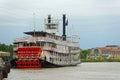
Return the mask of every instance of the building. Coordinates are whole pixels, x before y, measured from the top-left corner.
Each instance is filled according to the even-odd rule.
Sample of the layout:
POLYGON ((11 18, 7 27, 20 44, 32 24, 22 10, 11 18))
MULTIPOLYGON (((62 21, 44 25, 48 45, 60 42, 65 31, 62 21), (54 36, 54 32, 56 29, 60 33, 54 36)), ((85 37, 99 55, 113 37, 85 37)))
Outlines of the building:
POLYGON ((100 58, 111 59, 109 58, 114 59, 120 59, 120 46, 114 45, 107 45, 109 46, 102 47, 92 48, 90 54, 86 57, 90 59, 93 58, 91 59, 95 58, 93 59, 100 58))

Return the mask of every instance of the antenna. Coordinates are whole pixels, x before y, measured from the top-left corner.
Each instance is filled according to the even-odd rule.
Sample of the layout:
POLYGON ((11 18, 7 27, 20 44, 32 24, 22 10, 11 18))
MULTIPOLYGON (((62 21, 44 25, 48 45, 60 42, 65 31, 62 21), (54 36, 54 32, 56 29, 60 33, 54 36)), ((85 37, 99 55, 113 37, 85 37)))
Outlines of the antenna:
POLYGON ((72 24, 73 25, 69 28, 72 29, 71 32, 71 43, 73 39, 72 37, 74 29, 73 31, 73 29, 74 25, 72 24))
POLYGON ((34 37, 35 35, 35 30, 36 26, 35 21, 35 13, 33 13, 33 19, 34 31, 34 37))

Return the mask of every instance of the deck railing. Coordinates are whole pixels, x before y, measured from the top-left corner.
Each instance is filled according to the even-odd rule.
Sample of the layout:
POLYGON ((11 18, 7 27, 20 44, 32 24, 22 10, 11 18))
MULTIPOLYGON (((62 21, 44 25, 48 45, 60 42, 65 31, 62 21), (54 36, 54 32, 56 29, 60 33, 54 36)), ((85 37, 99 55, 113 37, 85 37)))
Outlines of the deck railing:
POLYGON ((79 44, 77 43, 73 43, 69 41, 58 40, 47 37, 36 37, 26 36, 28 37, 19 38, 14 40, 14 42, 27 42, 27 43, 39 41, 52 42, 58 44, 66 45, 70 46, 74 46, 79 47, 79 44))

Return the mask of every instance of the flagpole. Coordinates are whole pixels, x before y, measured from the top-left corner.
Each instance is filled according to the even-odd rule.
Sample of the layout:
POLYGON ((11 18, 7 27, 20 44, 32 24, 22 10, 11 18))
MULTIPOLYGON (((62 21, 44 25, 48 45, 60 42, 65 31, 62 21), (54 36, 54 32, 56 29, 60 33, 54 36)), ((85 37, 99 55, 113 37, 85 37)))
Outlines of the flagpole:
POLYGON ((36 26, 35 21, 35 13, 33 13, 33 20, 34 32, 34 43, 35 41, 35 30, 36 26))

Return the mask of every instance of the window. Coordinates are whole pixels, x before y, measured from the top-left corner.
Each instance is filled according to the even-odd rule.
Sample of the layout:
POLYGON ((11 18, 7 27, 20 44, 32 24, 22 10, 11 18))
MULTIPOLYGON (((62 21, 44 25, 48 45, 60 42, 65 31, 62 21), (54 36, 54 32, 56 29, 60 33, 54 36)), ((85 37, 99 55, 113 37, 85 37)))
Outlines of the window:
POLYGON ((97 49, 95 49, 94 52, 94 54, 98 55, 99 54, 99 50, 97 49))

